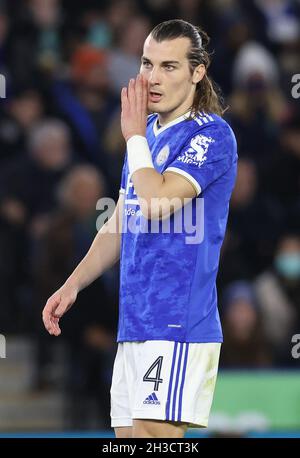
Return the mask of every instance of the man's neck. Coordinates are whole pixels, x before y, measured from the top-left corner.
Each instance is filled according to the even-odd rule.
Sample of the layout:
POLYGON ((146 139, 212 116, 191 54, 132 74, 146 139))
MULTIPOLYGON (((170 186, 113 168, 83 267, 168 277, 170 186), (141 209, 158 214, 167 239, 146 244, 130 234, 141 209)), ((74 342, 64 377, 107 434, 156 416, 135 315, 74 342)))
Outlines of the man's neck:
POLYGON ((161 114, 158 113, 158 119, 157 126, 158 128, 163 127, 168 124, 184 115, 188 114, 190 112, 191 108, 192 107, 189 107, 184 110, 178 111, 178 112, 167 115, 161 114))

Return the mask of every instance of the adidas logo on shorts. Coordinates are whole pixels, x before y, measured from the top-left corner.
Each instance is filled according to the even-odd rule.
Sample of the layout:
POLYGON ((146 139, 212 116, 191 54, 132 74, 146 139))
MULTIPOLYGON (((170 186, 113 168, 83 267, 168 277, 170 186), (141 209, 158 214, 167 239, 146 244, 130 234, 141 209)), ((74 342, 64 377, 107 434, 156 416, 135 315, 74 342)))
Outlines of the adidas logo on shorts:
POLYGON ((160 402, 157 397, 155 393, 154 392, 146 398, 143 403, 144 404, 149 404, 160 405, 160 402))

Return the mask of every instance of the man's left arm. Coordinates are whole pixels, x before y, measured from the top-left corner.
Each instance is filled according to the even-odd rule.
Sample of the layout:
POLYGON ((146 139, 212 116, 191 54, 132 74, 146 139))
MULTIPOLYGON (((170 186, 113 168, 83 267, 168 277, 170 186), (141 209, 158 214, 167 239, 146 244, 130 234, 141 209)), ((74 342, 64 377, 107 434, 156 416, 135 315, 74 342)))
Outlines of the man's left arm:
POLYGON ((135 191, 138 197, 143 215, 147 218, 155 219, 166 218, 172 213, 176 211, 197 195, 196 191, 192 184, 185 178, 172 172, 166 172, 163 174, 158 173, 154 168, 145 168, 135 171, 131 178, 134 185, 135 191))

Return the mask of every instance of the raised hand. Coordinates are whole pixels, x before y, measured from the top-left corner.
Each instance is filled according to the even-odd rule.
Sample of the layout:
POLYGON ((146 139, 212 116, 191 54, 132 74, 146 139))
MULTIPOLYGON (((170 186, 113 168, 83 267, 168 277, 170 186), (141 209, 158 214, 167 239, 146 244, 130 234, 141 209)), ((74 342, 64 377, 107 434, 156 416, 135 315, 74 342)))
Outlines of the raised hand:
POLYGON ((148 92, 148 81, 140 74, 138 74, 136 79, 131 79, 129 82, 128 88, 123 88, 121 94, 121 105, 122 109, 121 116, 121 129, 126 142, 132 135, 140 135, 145 136, 146 132, 147 116, 148 92))

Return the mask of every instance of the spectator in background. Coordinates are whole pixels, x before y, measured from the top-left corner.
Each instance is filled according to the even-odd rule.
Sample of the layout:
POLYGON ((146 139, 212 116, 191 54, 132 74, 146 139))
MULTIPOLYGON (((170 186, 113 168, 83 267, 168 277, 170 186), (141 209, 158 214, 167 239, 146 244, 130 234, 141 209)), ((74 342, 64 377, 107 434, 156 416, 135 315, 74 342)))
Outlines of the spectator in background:
POLYGON ((256 1, 246 2, 246 10, 251 16, 255 24, 256 21, 256 32, 260 32, 260 36, 273 51, 276 52, 279 46, 299 38, 300 34, 300 25, 299 21, 300 17, 300 9, 299 2, 294 0, 254 0, 256 1))
POLYGON ((151 27, 150 21, 144 16, 132 16, 119 32, 116 39, 116 46, 110 51, 108 69, 109 67, 109 74, 112 84, 113 89, 119 96, 122 87, 126 86, 130 78, 134 78, 139 72, 140 66, 140 57, 142 53, 143 45, 145 37, 149 34, 151 27))
POLYGON ((124 32, 124 27, 126 27, 130 20, 137 15, 139 10, 138 5, 138 1, 134 0, 111 0, 107 2, 106 18, 108 23, 113 31, 115 36, 119 36, 119 34, 124 32))
MULTIPOLYGON (((230 254, 226 249, 238 250, 243 259, 243 264, 247 266, 247 270, 249 278, 253 278, 257 272, 261 271, 267 267, 271 262, 276 242, 283 226, 282 214, 281 207, 268 195, 261 193, 257 168, 254 162, 250 159, 244 158, 240 158, 238 165, 238 171, 237 178, 230 204, 231 210, 229 214, 228 228, 232 243, 224 247, 223 260, 227 266, 225 270, 230 268, 225 260, 230 254)), ((240 274, 236 271, 237 277, 232 279, 236 279, 240 278, 240 274)), ((228 272, 223 273, 228 277, 228 272)))
POLYGON ((57 66, 60 60, 61 45, 60 42, 60 28, 62 20, 62 12, 59 0, 30 0, 28 3, 29 12, 37 28, 37 49, 36 47, 37 55, 37 62, 39 67, 47 71, 51 70, 57 66))
POLYGON ((141 9, 146 16, 152 19, 152 23, 155 24, 171 19, 171 10, 174 11, 174 2, 171 0, 140 0, 139 3, 141 5, 141 9))
POLYGON ((45 113, 45 108, 44 101, 40 92, 36 88, 32 87, 25 87, 15 88, 14 91, 3 104, 0 113, 0 160, 10 160, 18 156, 21 158, 24 153, 24 144, 32 128, 42 117, 45 113))
MULTIPOLYGON (((113 361, 115 349, 116 307, 114 300, 114 292, 108 292, 102 277, 78 296, 79 303, 66 323, 64 338, 67 345, 69 355, 66 388, 70 408, 68 421, 71 428, 100 427, 109 427, 109 393, 113 361)), ((40 308, 51 292, 59 286, 70 273, 89 247, 96 233, 96 202, 105 195, 105 184, 103 176, 91 165, 79 165, 71 170, 58 187, 60 207, 52 216, 50 225, 38 245, 33 259, 34 273, 37 294, 36 302, 40 308)), ((51 380, 51 365, 54 343, 38 322, 37 327, 39 338, 38 353, 38 374, 37 387, 44 388, 51 380)))
POLYGON ((242 241, 238 235, 228 227, 225 236, 220 255, 220 264, 217 283, 218 295, 222 296, 222 292, 227 285, 232 282, 241 278, 251 279, 253 275, 252 266, 248 261, 247 257, 241 248, 242 241))
POLYGON ((270 366, 272 362, 272 357, 268 347, 261 321, 260 309, 254 294, 251 284, 245 281, 237 281, 229 285, 224 292, 222 302, 221 312, 224 334, 224 341, 222 347, 220 365, 224 368, 258 368, 270 366))
POLYGON ((176 5, 176 12, 179 17, 184 20, 191 23, 200 21, 201 25, 203 26, 203 15, 201 18, 201 11, 204 16, 206 0, 177 0, 174 2, 176 5))
MULTIPOLYGON (((33 126, 29 133, 28 146, 28 155, 24 155, 20 160, 15 160, 9 161, 1 171, 1 184, 0 191, 2 216, 12 223, 29 223, 33 232, 37 234, 44 224, 44 219, 55 207, 55 189, 58 183, 70 165, 72 160, 72 153, 70 147, 70 137, 69 131, 66 125, 60 121, 55 119, 46 119, 33 126)), ((24 116, 24 108, 21 111, 24 116)))
POLYGON ((95 48, 104 49, 111 48, 113 41, 113 31, 110 25, 107 20, 106 9, 103 5, 98 4, 98 8, 94 7, 88 8, 86 12, 83 14, 82 21, 83 24, 86 29, 86 35, 85 42, 95 48))
POLYGON ((209 1, 207 5, 210 9, 207 14, 206 20, 210 25, 210 30, 213 30, 212 37, 213 37, 212 48, 213 53, 218 55, 218 59, 213 59, 211 67, 211 71, 226 97, 229 96, 234 89, 234 82, 232 78, 233 65, 237 54, 241 48, 253 35, 253 27, 248 20, 248 16, 243 13, 240 2, 235 1, 225 2, 218 1, 209 1), (227 69, 226 73, 223 68, 227 69))
POLYGON ((59 0, 36 0, 22 1, 14 0, 14 2, 7 2, 7 9, 10 13, 12 21, 11 30, 8 39, 8 46, 9 68, 13 84, 19 85, 24 84, 29 85, 35 84, 40 87, 43 83, 43 76, 44 72, 51 74, 57 67, 61 60, 61 54, 63 49, 61 35, 63 21, 62 12, 59 0))
MULTIPOLYGON (((0 255, 1 261, 0 289, 3 300, 8 332, 25 330, 30 324, 27 314, 27 308, 31 301, 29 290, 31 280, 28 265, 28 258, 31 246, 41 235, 46 228, 49 220, 49 215, 56 205, 55 189, 59 181, 65 173, 72 160, 72 153, 70 149, 68 128, 61 121, 45 119, 29 129, 28 153, 10 160, 0 169, 0 255)), ((18 105, 15 111, 26 124, 36 111, 35 103, 25 102, 18 105)))
POLYGON ((248 42, 241 47, 236 57, 233 68, 233 79, 235 88, 229 99, 230 113, 231 122, 236 132, 241 154, 249 154, 260 168, 271 160, 278 138, 278 132, 280 124, 286 115, 287 111, 287 106, 283 94, 278 85, 279 77, 279 73, 277 63, 270 53, 262 46, 255 42, 248 42))
POLYGON ((276 363, 283 365, 289 365, 293 362, 290 353, 290 344, 292 335, 298 333, 300 329, 300 239, 299 234, 290 233, 285 235, 280 238, 274 258, 274 262, 272 268, 260 275, 256 280, 254 284, 256 293, 261 305, 262 314, 265 331, 275 357, 276 363))
POLYGON ((74 52, 71 59, 70 78, 55 80, 51 88, 53 108, 57 114, 63 118, 71 127, 76 150, 83 161, 88 161, 100 168, 108 182, 108 191, 110 196, 115 191, 111 175, 113 167, 110 161, 110 156, 106 154, 105 146, 103 140, 104 134, 112 119, 116 110, 119 106, 119 100, 112 92, 108 72, 108 64, 107 55, 105 51, 94 48, 89 45, 81 45, 74 52))
POLYGON ((283 123, 277 148, 273 154, 272 161, 269 161, 263 172, 263 179, 266 191, 279 201, 284 210, 286 227, 294 227, 300 230, 300 112, 292 115, 283 123))

